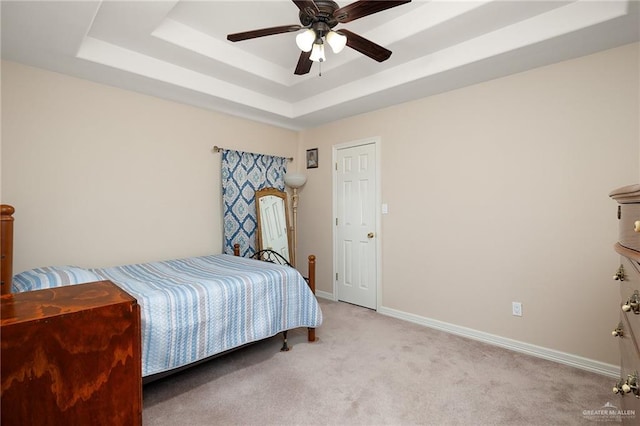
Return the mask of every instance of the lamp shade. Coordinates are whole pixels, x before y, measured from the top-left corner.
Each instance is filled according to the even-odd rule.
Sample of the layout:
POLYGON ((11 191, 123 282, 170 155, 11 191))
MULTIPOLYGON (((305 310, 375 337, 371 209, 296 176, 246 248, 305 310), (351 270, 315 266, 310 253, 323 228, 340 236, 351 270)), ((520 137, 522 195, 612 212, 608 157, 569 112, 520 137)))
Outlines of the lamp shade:
POLYGON ((296 44, 302 51, 307 52, 311 51, 313 44, 316 39, 316 34, 311 28, 301 33, 296 36, 296 44))
POLYGON ((318 43, 314 43, 313 46, 310 57, 308 58, 312 61, 318 62, 322 62, 326 59, 325 57, 324 48, 324 44, 318 43))
POLYGON ((306 177, 303 173, 293 172, 291 173, 286 173, 284 177, 285 184, 289 187, 296 189, 302 187, 306 182, 306 177))
POLYGON ((347 37, 334 31, 330 31, 326 36, 326 42, 330 45, 333 52, 337 54, 343 50, 346 45, 347 41, 347 37))

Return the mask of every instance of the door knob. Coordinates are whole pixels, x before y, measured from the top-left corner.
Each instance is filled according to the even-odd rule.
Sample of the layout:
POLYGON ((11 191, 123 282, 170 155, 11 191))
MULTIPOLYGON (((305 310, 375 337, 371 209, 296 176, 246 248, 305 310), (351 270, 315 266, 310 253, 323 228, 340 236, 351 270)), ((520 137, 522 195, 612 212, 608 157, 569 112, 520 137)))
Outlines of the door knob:
POLYGON ((640 232, 640 221, 635 221, 634 226, 634 231, 636 232, 640 232))
POLYGON ((373 232, 369 232, 367 235, 367 238, 371 239, 374 238, 374 234, 373 232))

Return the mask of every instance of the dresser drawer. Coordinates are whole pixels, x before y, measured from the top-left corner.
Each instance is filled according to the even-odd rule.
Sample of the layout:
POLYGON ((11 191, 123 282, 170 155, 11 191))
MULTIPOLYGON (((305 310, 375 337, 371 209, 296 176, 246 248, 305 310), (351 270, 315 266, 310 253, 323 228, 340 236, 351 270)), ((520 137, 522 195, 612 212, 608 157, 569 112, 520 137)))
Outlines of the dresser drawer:
POLYGON ((620 204, 619 241, 621 245, 634 250, 640 251, 640 204, 620 204))
POLYGON ((621 314, 619 327, 622 329, 622 335, 618 338, 620 345, 622 373, 630 374, 636 370, 640 373, 640 357, 638 357, 640 350, 636 336, 633 332, 628 321, 629 317, 627 315, 621 314))
MULTIPOLYGON (((621 381, 629 380, 629 376, 637 376, 640 372, 640 357, 638 345, 636 337, 632 333, 628 331, 629 327, 629 323, 627 322, 628 316, 622 314, 621 319, 621 327, 623 331, 622 335, 619 339, 620 343, 621 361, 621 381)), ((631 424, 636 425, 637 419, 635 413, 640 413, 640 399, 632 392, 624 394, 619 394, 620 401, 613 403, 625 412, 633 411, 634 415, 622 415, 623 424, 631 424)))
POLYGON ((621 297, 627 297, 636 290, 640 291, 640 263, 636 260, 624 256, 620 256, 620 264, 614 275, 618 275, 618 280, 615 280, 614 283, 619 283, 621 297))
POLYGON ((622 307, 630 301, 633 301, 634 293, 638 293, 637 299, 640 299, 640 264, 634 260, 621 256, 620 261, 623 272, 623 279, 619 281, 621 302, 620 300, 621 313, 626 319, 628 323, 627 329, 632 332, 635 336, 640 338, 640 313, 636 313, 633 309, 627 312, 623 311, 622 307))

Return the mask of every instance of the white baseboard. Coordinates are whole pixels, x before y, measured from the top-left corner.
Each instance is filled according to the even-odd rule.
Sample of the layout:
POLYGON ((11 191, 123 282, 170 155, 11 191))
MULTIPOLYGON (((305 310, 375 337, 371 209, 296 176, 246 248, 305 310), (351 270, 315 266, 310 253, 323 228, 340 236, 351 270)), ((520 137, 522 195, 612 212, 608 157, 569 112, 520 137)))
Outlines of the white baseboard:
POLYGON ((320 290, 316 290, 315 295, 316 293, 316 296, 321 298, 330 300, 335 301, 334 295, 331 293, 325 292, 320 290))
MULTIPOLYGON (((556 362, 594 373, 614 378, 620 378, 620 366, 606 363, 559 351, 519 341, 476 330, 413 314, 386 307, 380 307, 377 311, 378 313, 424 326, 457 335, 486 343, 547 360, 556 362)), ((316 291, 316 296, 330 300, 335 301, 334 294, 322 291, 316 291)))
POLYGON ((620 374, 620 367, 618 366, 547 348, 519 341, 464 327, 404 312, 390 308, 382 307, 377 311, 381 314, 407 321, 460 336, 472 339, 522 353, 567 365, 584 370, 614 378, 619 378, 620 374))

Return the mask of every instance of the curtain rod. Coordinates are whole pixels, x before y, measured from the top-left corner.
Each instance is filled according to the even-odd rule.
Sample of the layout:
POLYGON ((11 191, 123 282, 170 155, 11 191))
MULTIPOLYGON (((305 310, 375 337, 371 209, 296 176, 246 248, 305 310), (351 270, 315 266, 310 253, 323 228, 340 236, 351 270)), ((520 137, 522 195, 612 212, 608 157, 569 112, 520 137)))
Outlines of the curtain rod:
MULTIPOLYGON (((223 150, 227 148, 217 147, 219 146, 214 146, 212 149, 213 152, 216 153, 221 152, 219 151, 223 150)), ((292 157, 285 157, 288 161, 292 161, 295 159, 292 157)))

